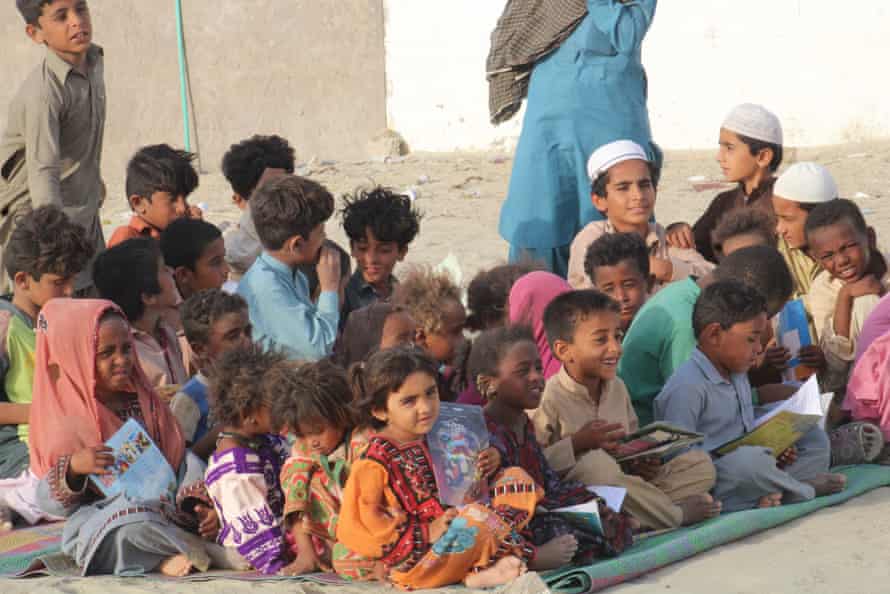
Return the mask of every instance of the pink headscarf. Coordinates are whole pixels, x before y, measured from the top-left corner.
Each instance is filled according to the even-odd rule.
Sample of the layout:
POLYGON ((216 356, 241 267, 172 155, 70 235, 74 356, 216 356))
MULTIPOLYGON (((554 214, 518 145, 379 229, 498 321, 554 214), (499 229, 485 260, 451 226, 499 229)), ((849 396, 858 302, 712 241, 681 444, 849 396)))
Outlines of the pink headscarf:
POLYGON ((508 302, 509 308, 509 319, 511 324, 526 324, 532 328, 537 346, 542 362, 545 379, 548 379, 559 371, 561 364, 553 355, 548 343, 543 323, 543 315, 546 308, 554 298, 564 293, 570 292, 572 289, 565 279, 546 271, 534 271, 520 278, 513 286, 510 293, 508 302))
POLYGON ((842 408, 850 412, 854 420, 871 422, 877 424, 885 438, 890 440, 890 332, 873 341, 856 363, 847 384, 845 399, 842 408))

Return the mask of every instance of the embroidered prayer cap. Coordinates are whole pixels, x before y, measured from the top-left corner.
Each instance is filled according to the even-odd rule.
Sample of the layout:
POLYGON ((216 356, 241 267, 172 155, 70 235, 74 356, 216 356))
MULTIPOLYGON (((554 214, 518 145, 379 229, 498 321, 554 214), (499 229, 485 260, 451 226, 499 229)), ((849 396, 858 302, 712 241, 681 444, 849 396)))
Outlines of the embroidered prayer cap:
POLYGON ((617 140, 597 148, 589 157, 587 170, 591 183, 595 182, 598 177, 606 172, 612 167, 622 162, 629 160, 641 160, 649 162, 650 160, 643 148, 638 144, 629 140, 617 140))
POLYGON ((750 138, 782 146, 783 142, 783 133, 781 123, 777 116, 761 105, 749 103, 745 103, 737 106, 729 113, 722 124, 722 128, 750 138))
POLYGON ((838 198, 839 193, 834 179, 830 172, 822 165, 812 162, 799 162, 789 167, 776 181, 773 191, 773 195, 790 201, 801 203, 823 203, 838 198))

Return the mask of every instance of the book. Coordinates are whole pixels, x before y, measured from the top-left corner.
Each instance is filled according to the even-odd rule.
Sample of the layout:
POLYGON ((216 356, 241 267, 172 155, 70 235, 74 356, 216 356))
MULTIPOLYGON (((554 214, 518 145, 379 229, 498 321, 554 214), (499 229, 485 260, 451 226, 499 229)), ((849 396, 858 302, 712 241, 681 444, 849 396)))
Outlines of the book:
POLYGON ((174 501, 177 488, 177 477, 161 451, 155 444, 146 430, 135 419, 129 419, 105 444, 112 449, 115 462, 109 475, 91 475, 91 480, 106 498, 115 496, 123 493, 130 501, 174 501))
POLYGON ((428 435, 427 440, 439 493, 440 501, 445 505, 457 507, 474 502, 489 502, 488 480, 479 471, 477 460, 480 453, 489 447, 489 436, 482 408, 476 405, 466 405, 451 403, 441 403, 439 417, 428 435))
MULTIPOLYGON (((600 518, 598 500, 594 499, 585 503, 581 504, 554 509, 552 513, 557 513, 566 518, 569 522, 590 527, 599 535, 603 535, 602 523, 600 518)), ((627 492, 625 488, 606 486, 587 486, 588 490, 600 497, 608 507, 615 511, 620 511, 627 492)))
POLYGON ((802 381, 807 379, 814 374, 815 370, 801 363, 799 357, 800 348, 812 345, 812 338, 810 333, 808 316, 801 299, 797 299, 788 302, 779 314, 777 332, 778 344, 789 351, 791 358, 788 363, 788 367, 783 373, 783 380, 787 382, 802 381))
POLYGON ((665 422, 656 422, 648 425, 631 434, 624 437, 621 444, 614 455, 618 462, 624 462, 639 458, 654 456, 664 457, 680 451, 704 441, 704 435, 700 433, 689 431, 665 422))
POLYGON ((728 454, 741 446, 758 446, 770 449, 776 457, 793 445, 810 429, 823 422, 825 411, 816 376, 812 376, 798 390, 794 395, 774 408, 769 412, 756 419, 752 431, 740 437, 715 448, 713 452, 719 456, 728 454))

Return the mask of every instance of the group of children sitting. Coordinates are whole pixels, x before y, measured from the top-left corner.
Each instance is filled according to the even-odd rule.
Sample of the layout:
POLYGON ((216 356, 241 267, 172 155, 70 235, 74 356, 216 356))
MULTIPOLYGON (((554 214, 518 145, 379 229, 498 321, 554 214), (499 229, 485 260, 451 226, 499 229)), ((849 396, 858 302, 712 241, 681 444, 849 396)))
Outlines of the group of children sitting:
POLYGON ((653 223, 659 173, 636 144, 624 139, 596 149, 589 162, 593 202, 604 217, 581 230, 572 245, 568 281, 524 261, 480 271, 463 293, 446 272, 418 266, 394 275, 420 228, 421 217, 410 198, 380 187, 346 196, 339 211, 349 242, 349 253, 325 238, 325 225, 338 207, 332 194, 319 183, 294 175, 294 152, 283 138, 256 136, 232 147, 221 164, 242 219, 224 234, 187 201, 199 182, 190 154, 161 144, 140 149, 128 163, 126 187, 133 216, 97 255, 84 230, 54 206, 39 207, 18 219, 3 257, 14 291, 0 306, 3 393, 0 402, 0 512, 5 526, 66 518, 62 547, 86 574, 160 571, 173 576, 213 566, 291 575, 330 570, 350 579, 381 579, 409 589, 458 583, 482 588, 505 583, 527 569, 544 570, 620 554, 640 532, 694 525, 722 513, 802 501, 845 489, 844 475, 830 472, 832 465, 890 460, 887 368, 890 321, 886 263, 856 203, 840 198, 829 171, 814 163, 797 163, 775 178, 782 159, 781 124, 760 105, 734 108, 720 129, 719 164, 735 188, 718 196, 695 225, 653 223), (777 341, 774 319, 790 299, 803 299, 813 339, 796 357, 835 396, 827 432, 817 426, 784 452, 748 446, 719 457, 713 449, 752 430, 757 416, 796 391, 782 380, 792 354, 777 341), (475 462, 491 482, 490 501, 451 509, 441 503, 425 438, 438 418, 440 400, 483 406, 491 444, 475 462), (178 476, 175 500, 102 499, 88 477, 109 473, 114 460, 105 442, 130 418, 143 425, 178 476), (703 443, 673 457, 615 461, 623 437, 656 419, 705 435, 703 443), (598 504, 604 530, 577 525, 552 509, 592 501, 598 504), (588 486, 621 486, 628 492, 621 510, 611 510, 588 486), (94 294, 74 299, 74 279, 87 269, 94 294))

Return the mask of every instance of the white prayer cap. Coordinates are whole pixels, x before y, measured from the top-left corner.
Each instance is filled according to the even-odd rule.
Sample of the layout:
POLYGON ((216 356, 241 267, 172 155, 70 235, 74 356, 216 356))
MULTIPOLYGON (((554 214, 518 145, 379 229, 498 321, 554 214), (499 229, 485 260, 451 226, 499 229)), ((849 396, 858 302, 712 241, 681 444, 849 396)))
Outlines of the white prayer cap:
POLYGON ((777 179, 773 191, 774 196, 798 203, 823 203, 838 198, 838 190, 834 179, 830 172, 822 165, 812 162, 800 162, 791 166, 777 179))
POLYGON ((722 124, 722 128, 758 140, 778 145, 783 145, 783 133, 781 124, 777 116, 761 105, 746 103, 737 106, 729 113, 722 124))
POLYGON ((593 152, 588 161, 587 171, 592 184, 600 175, 607 171, 612 167, 622 162, 630 160, 641 160, 649 162, 649 158, 642 147, 633 141, 627 140, 618 140, 599 147, 593 152))

